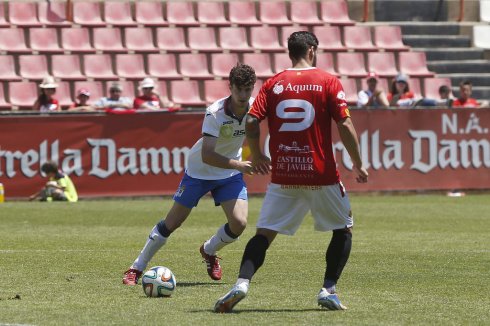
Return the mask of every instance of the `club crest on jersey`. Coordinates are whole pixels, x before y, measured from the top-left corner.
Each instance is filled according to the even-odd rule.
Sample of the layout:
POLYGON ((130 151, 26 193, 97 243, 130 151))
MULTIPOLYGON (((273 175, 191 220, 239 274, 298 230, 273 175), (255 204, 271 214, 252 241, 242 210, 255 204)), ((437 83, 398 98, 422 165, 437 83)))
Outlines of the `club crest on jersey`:
POLYGON ((273 88, 273 92, 276 94, 281 94, 284 90, 284 86, 280 84, 282 81, 283 80, 279 81, 275 84, 273 88))
POLYGON ((337 94, 337 99, 342 100, 344 100, 345 102, 346 98, 345 93, 343 91, 339 91, 337 94))

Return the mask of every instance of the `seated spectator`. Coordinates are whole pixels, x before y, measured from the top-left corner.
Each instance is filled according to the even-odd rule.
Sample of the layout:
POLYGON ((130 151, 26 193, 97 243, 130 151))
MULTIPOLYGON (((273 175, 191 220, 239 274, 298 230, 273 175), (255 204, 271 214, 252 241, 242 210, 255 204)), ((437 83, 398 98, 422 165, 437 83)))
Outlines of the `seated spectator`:
POLYGON ((410 107, 414 104, 416 100, 414 94, 410 91, 408 83, 408 77, 404 74, 398 74, 393 82, 391 87, 391 91, 387 96, 390 106, 406 107, 410 107))
POLYGON ((458 98, 453 101, 453 103, 452 107, 457 108, 477 108, 481 106, 482 104, 485 106, 489 104, 486 101, 482 103, 479 103, 476 99, 472 98, 471 99, 472 91, 472 85, 471 81, 467 80, 466 80, 460 83, 460 94, 458 98))
POLYGON ((69 110, 72 111, 92 111, 94 110, 93 106, 88 103, 89 98, 90 96, 90 92, 86 89, 83 88, 78 90, 77 101, 76 101, 70 106, 69 110))
POLYGON ((97 109, 121 110, 133 109, 133 102, 130 98, 121 96, 123 89, 120 83, 116 82, 113 82, 110 87, 109 92, 110 93, 108 97, 103 97, 97 101, 93 106, 97 109))
POLYGON ((162 97, 155 89, 155 83, 153 79, 149 78, 145 78, 144 80, 140 82, 139 88, 142 92, 142 94, 134 99, 133 105, 134 109, 159 110, 166 108, 172 107, 173 103, 166 98, 162 99, 162 97))
POLYGON ((425 98, 421 99, 414 104, 414 107, 418 106, 427 107, 431 107, 435 106, 442 107, 451 107, 453 102, 452 93, 450 87, 446 85, 441 85, 438 90, 439 95, 439 99, 425 98))
POLYGON ((371 72, 368 76, 366 80, 367 86, 368 86, 367 90, 361 90, 358 94, 358 98, 357 107, 362 108, 368 107, 379 108, 388 108, 389 104, 385 91, 378 87, 378 78, 376 74, 371 72))
POLYGON ((49 179, 45 186, 39 191, 29 197, 30 202, 31 201, 39 197, 41 201, 61 201, 78 202, 78 195, 75 187, 72 181, 69 176, 63 173, 58 167, 57 163, 52 161, 48 161, 42 165, 41 170, 49 179))
POLYGON ((39 87, 41 88, 40 94, 33 105, 33 110, 44 112, 49 112, 62 111, 58 101, 54 96, 56 89, 58 85, 55 80, 52 76, 46 76, 43 80, 39 87))

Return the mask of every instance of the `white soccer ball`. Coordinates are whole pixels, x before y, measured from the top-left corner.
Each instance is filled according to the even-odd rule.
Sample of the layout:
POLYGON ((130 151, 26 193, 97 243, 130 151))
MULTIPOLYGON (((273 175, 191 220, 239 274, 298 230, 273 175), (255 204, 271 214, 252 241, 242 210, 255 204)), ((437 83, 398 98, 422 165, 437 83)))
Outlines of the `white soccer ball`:
POLYGON ((151 268, 143 275, 142 279, 142 283, 143 289, 145 293, 148 297, 170 297, 173 293, 176 287, 176 280, 174 275, 170 269, 166 267, 162 266, 156 266, 151 268))

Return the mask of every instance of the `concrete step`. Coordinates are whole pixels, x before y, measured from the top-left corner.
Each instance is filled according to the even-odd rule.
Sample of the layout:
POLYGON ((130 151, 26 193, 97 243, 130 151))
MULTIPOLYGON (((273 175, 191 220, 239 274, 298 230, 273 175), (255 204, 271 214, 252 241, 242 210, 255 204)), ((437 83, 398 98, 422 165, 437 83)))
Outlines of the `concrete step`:
POLYGON ((425 52, 428 61, 449 60, 478 60, 484 58, 484 50, 479 48, 425 48, 412 48, 413 51, 421 52, 425 52))
MULTIPOLYGON (((490 100, 490 87, 481 87, 483 86, 477 87, 473 86, 472 89, 472 93, 471 97, 481 100, 490 100)), ((453 85, 452 90, 453 94, 456 98, 459 94, 459 87, 454 87, 453 85)))
POLYGON ((490 60, 462 60, 458 61, 450 60, 443 60, 441 61, 432 61, 427 64, 430 71, 442 74, 457 73, 479 73, 486 72, 490 71, 490 60))
POLYGON ((414 47, 428 47, 433 48, 442 47, 446 48, 461 47, 471 47, 471 37, 463 35, 407 35, 403 34, 402 39, 404 44, 414 47))
POLYGON ((485 86, 490 87, 490 73, 458 73, 454 74, 448 73, 450 74, 438 74, 437 77, 446 78, 450 78, 452 83, 452 86, 459 86, 459 85, 462 81, 469 80, 472 82, 473 86, 485 86))
POLYGON ((424 23, 408 23, 400 22, 397 24, 401 26, 402 34, 406 34, 408 35, 412 34, 423 35, 460 35, 460 28, 458 24, 436 23, 422 22, 424 23))

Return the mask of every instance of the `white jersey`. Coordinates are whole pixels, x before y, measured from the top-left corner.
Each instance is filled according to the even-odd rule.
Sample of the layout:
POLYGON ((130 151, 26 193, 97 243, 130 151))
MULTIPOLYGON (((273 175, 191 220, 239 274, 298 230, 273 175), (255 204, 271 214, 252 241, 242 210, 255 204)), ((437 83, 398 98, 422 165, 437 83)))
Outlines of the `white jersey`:
MULTIPOLYGON (((230 112, 226 108, 230 97, 219 99, 207 108, 202 127, 202 134, 213 136, 218 138, 215 151, 225 157, 241 161, 242 146, 245 138, 245 120, 240 121, 230 112)), ((209 165, 202 161, 202 146, 203 138, 201 137, 193 146, 189 153, 186 172, 189 177, 206 180, 216 180, 228 178, 241 172, 234 169, 225 169, 209 165)), ((249 103, 249 107, 253 102, 254 98, 250 98, 249 103)))

